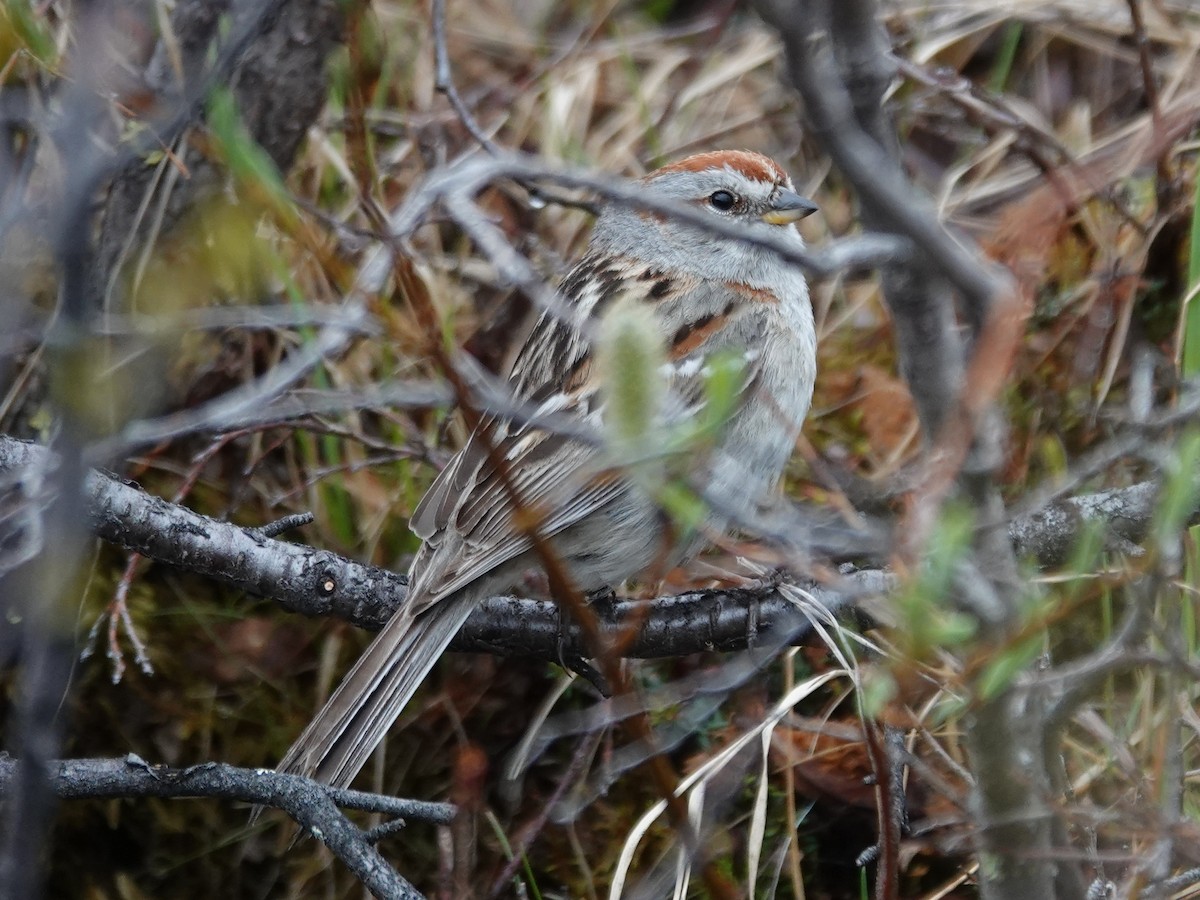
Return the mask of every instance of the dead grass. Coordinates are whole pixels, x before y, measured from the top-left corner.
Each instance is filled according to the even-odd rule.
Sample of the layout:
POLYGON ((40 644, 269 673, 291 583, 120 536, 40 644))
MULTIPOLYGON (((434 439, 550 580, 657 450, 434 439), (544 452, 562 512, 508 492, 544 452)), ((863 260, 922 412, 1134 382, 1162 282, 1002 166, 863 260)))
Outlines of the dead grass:
MULTIPOLYGON (((1200 19, 1173 4, 1144 4, 1158 99, 1149 104, 1124 2, 956 2, 888 5, 887 22, 907 71, 891 97, 910 169, 952 225, 965 229, 1016 273, 1030 314, 1027 339, 1003 402, 1013 427, 1005 479, 1011 496, 1064 472, 1074 457, 1105 438, 1128 396, 1131 365, 1139 352, 1157 353, 1156 397, 1170 395, 1187 268, 1199 93, 1200 19)), ((807 141, 770 32, 746 15, 690 18, 691 3, 665 4, 676 16, 660 22, 618 3, 523 4, 476 0, 451 3, 449 47, 457 87, 495 143, 628 176, 700 147, 751 147, 783 160, 824 211, 803 225, 813 244, 855 229, 853 206, 840 181, 807 141)), ((154 567, 134 575, 129 603, 157 676, 131 671, 114 687, 102 655, 79 667, 69 754, 126 754, 180 765, 214 758, 252 766, 275 762, 367 638, 331 623, 297 623, 248 598, 223 596, 200 580, 154 567)), ((363 17, 357 49, 337 62, 332 100, 286 184, 312 212, 293 219, 266 211, 252 228, 250 264, 263 302, 291 295, 313 304, 337 304, 366 245, 357 231, 372 227, 359 192, 389 210, 427 173, 473 146, 434 83, 429 21, 423 6, 386 0, 363 17), (367 143, 356 147, 347 123, 352 91, 361 93, 367 143)), ((249 433, 219 443, 184 440, 132 459, 126 473, 157 494, 174 496, 204 512, 254 524, 306 509, 318 516, 301 540, 399 569, 416 545, 404 524, 437 466, 464 437, 457 418, 373 410, 302 428, 249 433)), ((874 813, 861 788, 865 757, 856 708, 841 681, 767 734, 763 789, 756 779, 765 758, 742 758, 723 837, 731 877, 745 885, 747 860, 758 860, 758 896, 841 896, 858 892, 854 857, 872 841, 874 813)), ((54 889, 58 896, 354 896, 351 880, 313 846, 286 855, 277 829, 245 836, 241 812, 210 804, 119 803, 70 807, 58 829, 54 889)), ((527 770, 515 802, 501 800, 498 771, 558 675, 548 667, 517 660, 446 659, 361 783, 428 799, 455 793, 454 758, 475 748, 491 763, 481 803, 495 818, 496 830, 479 823, 472 883, 484 887, 505 862, 505 848, 554 792, 575 748, 559 741, 527 770)), ((814 291, 823 342, 817 399, 806 436, 816 455, 878 487, 879 501, 920 450, 913 410, 895 368, 888 315, 873 281, 833 282, 814 291)), ((1195 689, 1143 675, 1114 679, 1072 729, 1064 764, 1076 804, 1071 820, 1104 851, 1137 855, 1156 838, 1146 805, 1160 787, 1162 735, 1183 715, 1190 771, 1195 771, 1195 689)), ((974 895, 966 887, 965 760, 955 705, 987 662, 962 646, 896 648, 855 677, 900 691, 890 710, 906 709, 925 770, 914 789, 914 810, 944 824, 904 843, 905 896, 974 895)), ((437 221, 422 228, 414 249, 451 341, 499 368, 526 312, 459 232, 437 221)), ((635 821, 659 798, 637 778, 623 778, 569 828, 554 824, 531 843, 520 877, 528 896, 602 897, 635 821)), ((224 333, 173 348, 166 403, 186 406, 244 381, 307 338, 298 331, 224 333)), ((343 387, 431 371, 413 314, 396 296, 371 301, 386 333, 323 368, 313 382, 343 387)), ((500 185, 483 198, 488 213, 549 278, 561 272, 586 239, 588 218, 575 209, 530 207, 518 191, 500 185)), ((713 762, 798 682, 833 665, 820 651, 791 656, 674 751, 691 771, 713 762)), ((1070 603, 1071 619, 1042 611, 1050 627, 1037 647, 1072 654, 1110 638, 1131 569, 1118 557, 1070 603)), ((0 414, 4 430, 38 435, 41 412, 36 348, 14 370, 0 414)), ((405 876, 432 891, 449 863, 435 833, 415 825, 390 848, 405 876)), ((126 559, 100 547, 79 624, 85 630, 112 599, 126 559)), ((652 686, 718 663, 715 657, 639 666, 639 677, 652 686)), ((671 835, 656 824, 633 858, 635 872, 671 850, 671 835)), ((832 487, 797 462, 789 489, 810 498, 832 487)), ((1132 462, 1101 473, 1094 486, 1128 483, 1144 472, 1132 462)), ((253 299, 220 278, 199 303, 253 299)), ((1194 651, 1196 596, 1183 584, 1184 622, 1194 651)), ((601 772, 616 748, 606 734, 588 768, 601 772)), ((587 706, 588 694, 572 687, 557 708, 587 706)), ((1192 778, 1184 805, 1194 813, 1197 797, 1192 778)), ((1063 600, 1066 589, 1046 584, 1046 597, 1063 600)))

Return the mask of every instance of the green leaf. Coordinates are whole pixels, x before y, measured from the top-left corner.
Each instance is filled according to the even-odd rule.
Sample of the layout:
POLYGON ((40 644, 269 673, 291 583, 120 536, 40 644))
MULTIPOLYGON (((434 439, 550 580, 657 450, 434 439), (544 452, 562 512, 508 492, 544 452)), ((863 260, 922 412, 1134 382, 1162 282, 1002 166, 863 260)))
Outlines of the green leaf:
POLYGON ((986 700, 994 698, 1007 687, 1018 673, 1028 670, 1031 664, 1041 653, 1045 645, 1045 638, 1041 632, 1021 642, 1006 649, 984 667, 976 681, 976 690, 979 697, 986 700))
POLYGON ((34 10, 35 5, 25 0, 5 0, 0 27, 3 31, 8 32, 7 39, 0 39, 3 44, 9 46, 15 44, 24 48, 42 64, 48 66, 52 65, 56 60, 55 42, 44 18, 36 14, 34 10))
POLYGON ((656 497, 663 510, 682 531, 685 535, 694 532, 703 522, 707 514, 707 505, 702 498, 680 481, 669 481, 661 486, 657 492, 656 497))
POLYGON ((1000 49, 988 81, 988 89, 998 93, 1004 91, 1011 77, 1024 27, 1020 21, 1009 22, 1005 28, 1000 49))
MULTIPOLYGON (((1070 557, 1064 571, 1082 576, 1090 575, 1096 571, 1105 547, 1106 523, 1097 519, 1084 519, 1070 557)), ((1062 602, 1070 602, 1076 598, 1089 581, 1081 576, 1062 585, 1062 602)))
POLYGON ((952 586, 956 567, 969 548, 974 530, 974 515, 967 505, 948 504, 943 510, 927 545, 925 559, 918 575, 896 598, 897 610, 901 618, 900 630, 908 642, 912 655, 923 656, 932 648, 959 645, 975 634, 976 624, 970 616, 949 608, 945 601, 952 586))
POLYGON ((720 432, 736 410, 745 381, 745 362, 742 354, 731 352, 715 354, 704 370, 705 405, 700 418, 700 434, 710 439, 720 432))
POLYGON ((618 299, 602 319, 596 359, 606 402, 604 426, 616 454, 636 458, 648 456, 661 445, 662 412, 665 395, 665 378, 661 371, 665 356, 660 326, 654 312, 628 295, 618 299))
POLYGON ((898 689, 895 679, 891 673, 878 667, 870 667, 865 670, 861 683, 861 691, 859 697, 862 713, 865 718, 875 718, 881 713, 889 702, 896 696, 898 689))
POLYGON ((272 204, 281 210, 292 207, 281 176, 272 159, 256 141, 241 121, 232 92, 224 88, 217 88, 209 99, 207 121, 215 145, 234 176, 238 181, 263 192, 272 204))
POLYGON ((1184 525, 1196 506, 1198 489, 1200 482, 1197 477, 1197 465, 1200 461, 1200 431, 1191 428, 1181 436, 1167 469, 1158 501, 1159 506, 1156 513, 1154 533, 1160 543, 1175 538, 1184 525))
POLYGON ((1195 177, 1195 191, 1189 243, 1188 270, 1188 293, 1190 299, 1186 308, 1183 339, 1182 368, 1181 374, 1186 378, 1200 374, 1200 297, 1196 294, 1200 286, 1200 177, 1195 177))

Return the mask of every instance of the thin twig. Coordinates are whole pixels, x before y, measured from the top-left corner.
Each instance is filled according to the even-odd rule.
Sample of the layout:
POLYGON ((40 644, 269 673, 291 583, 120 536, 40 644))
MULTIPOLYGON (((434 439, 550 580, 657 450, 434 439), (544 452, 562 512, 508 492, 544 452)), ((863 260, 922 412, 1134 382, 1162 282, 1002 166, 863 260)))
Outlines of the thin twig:
MULTIPOLYGON (((1146 30, 1141 0, 1127 0, 1131 20, 1133 41, 1137 49, 1144 91, 1155 131, 1161 130, 1163 120, 1159 89, 1153 66, 1150 41, 1146 30)), ((1157 174, 1160 192, 1173 180, 1169 164, 1169 150, 1159 155, 1157 163, 1157 174)))
MULTIPOLYGON (((479 436, 482 447, 505 492, 513 512, 510 518, 528 541, 544 572, 555 600, 581 629, 588 656, 597 661, 609 687, 618 696, 632 694, 636 687, 628 671, 609 647, 586 600, 564 562, 542 530, 543 513, 526 503, 513 477, 509 461, 498 449, 491 436, 495 420, 486 417, 472 405, 469 388, 456 369, 442 343, 437 315, 424 284, 408 259, 397 252, 394 259, 397 282, 413 306, 427 336, 430 353, 455 390, 468 427, 479 436)), ((699 839, 691 825, 686 802, 678 791, 679 780, 663 753, 654 753, 645 764, 666 806, 671 823, 692 858, 701 858, 705 884, 714 896, 731 900, 736 895, 733 887, 712 859, 703 858, 699 839)), ((634 735, 648 745, 654 744, 654 728, 645 713, 631 717, 629 724, 634 735)))
POLYGON ((432 22, 435 58, 435 88, 447 98, 461 122, 471 135, 490 156, 501 156, 501 151, 477 123, 456 89, 451 74, 446 32, 446 0, 432 0, 432 22))
MULTIPOLYGON (((181 769, 151 765, 132 754, 122 759, 83 759, 50 761, 51 787, 59 798, 67 800, 140 797, 225 799, 273 807, 283 810, 308 832, 327 846, 375 896, 392 900, 420 900, 421 895, 391 867, 367 839, 367 835, 338 809, 338 805, 384 813, 394 817, 443 824, 452 820, 456 812, 451 804, 422 802, 355 791, 338 791, 301 776, 280 773, 266 769, 247 769, 212 762, 181 769)), ((23 765, 20 760, 0 757, 0 796, 8 795, 23 765)))

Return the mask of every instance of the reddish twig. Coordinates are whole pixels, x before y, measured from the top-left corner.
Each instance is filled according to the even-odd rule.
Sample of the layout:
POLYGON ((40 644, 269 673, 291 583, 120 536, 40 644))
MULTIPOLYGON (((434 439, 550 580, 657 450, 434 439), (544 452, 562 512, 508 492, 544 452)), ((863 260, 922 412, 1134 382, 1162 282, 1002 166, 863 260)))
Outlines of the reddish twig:
MULTIPOLYGON (((546 575, 552 596, 580 627, 588 651, 599 664, 603 675, 615 695, 631 694, 636 688, 616 654, 610 652, 595 617, 588 608, 586 600, 558 554, 541 531, 542 514, 524 501, 514 482, 508 460, 497 449, 493 440, 491 423, 473 404, 469 386, 454 365, 442 342, 436 312, 423 282, 409 259, 395 246, 393 266, 399 288, 410 301, 429 342, 430 353, 450 383, 459 401, 467 426, 480 434, 482 446, 504 489, 513 508, 512 522, 529 541, 546 575)), ((670 764, 660 752, 648 757, 645 765, 666 806, 672 824, 694 858, 701 854, 698 838, 690 823, 686 801, 678 792, 679 781, 670 764)), ((712 896, 733 900, 737 892, 712 860, 701 860, 702 876, 712 896)), ((647 714, 643 712, 628 719, 627 724, 634 738, 652 747, 656 745, 652 725, 647 714)))

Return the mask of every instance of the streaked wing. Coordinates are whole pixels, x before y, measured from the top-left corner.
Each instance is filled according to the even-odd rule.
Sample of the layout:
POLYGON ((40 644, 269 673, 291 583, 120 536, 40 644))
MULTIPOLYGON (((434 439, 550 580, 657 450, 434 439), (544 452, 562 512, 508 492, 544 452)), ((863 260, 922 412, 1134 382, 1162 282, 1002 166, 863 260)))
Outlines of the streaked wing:
MULTIPOLYGON (((522 553, 532 544, 511 522, 513 507, 509 491, 492 465, 484 441, 488 439, 507 466, 514 490, 526 507, 544 512, 538 530, 549 538, 612 500, 624 487, 620 481, 591 470, 596 450, 570 437, 490 415, 431 486, 414 513, 410 526, 425 542, 411 573, 414 614, 522 553)), ((600 410, 588 346, 579 329, 546 312, 538 320, 514 363, 509 383, 514 396, 534 406, 540 414, 553 413, 598 426, 600 410)), ((623 279, 602 269, 610 263, 586 256, 565 279, 559 291, 565 299, 565 312, 582 317, 596 315, 631 284, 628 269, 623 279)), ((646 267, 630 263, 636 272, 646 267)))
MULTIPOLYGON (((766 338, 764 311, 720 285, 671 281, 654 268, 631 262, 623 273, 600 272, 605 262, 586 257, 562 284, 569 309, 596 318, 626 290, 635 290, 660 305, 664 319, 686 322, 667 338, 670 418, 689 416, 705 399, 706 365, 714 351, 749 352, 742 387, 754 383, 756 351, 766 338), (670 306, 686 302, 689 315, 671 314, 670 306)), ((413 615, 531 548, 531 542, 512 523, 513 508, 509 492, 488 458, 483 429, 477 430, 430 488, 412 517, 411 527, 425 542, 412 571, 413 615)), ((550 538, 618 497, 627 485, 596 467, 596 449, 570 437, 491 415, 486 420, 493 446, 505 461, 515 490, 525 507, 541 511, 540 533, 550 538)), ((577 329, 548 314, 542 314, 513 365, 510 385, 515 396, 535 406, 539 414, 554 413, 600 427, 602 410, 587 345, 577 329)))

